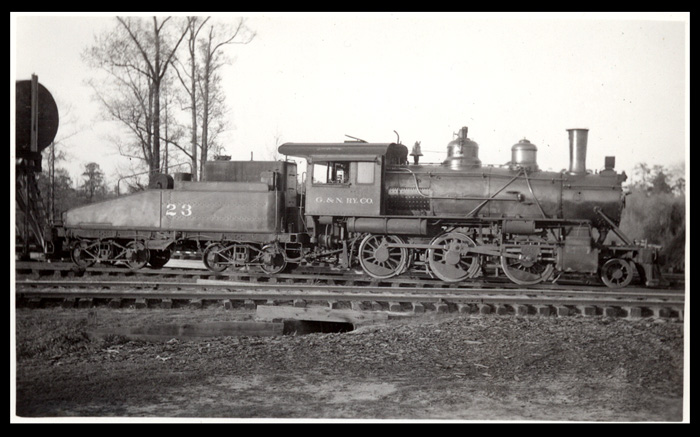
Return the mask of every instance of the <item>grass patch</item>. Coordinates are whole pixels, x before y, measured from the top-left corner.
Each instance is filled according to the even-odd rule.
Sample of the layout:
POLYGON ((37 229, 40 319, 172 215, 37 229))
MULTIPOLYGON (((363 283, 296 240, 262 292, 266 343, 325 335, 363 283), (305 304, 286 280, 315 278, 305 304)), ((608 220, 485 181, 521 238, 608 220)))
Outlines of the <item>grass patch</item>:
POLYGON ((53 356, 81 350, 89 347, 90 341, 86 333, 87 320, 55 320, 44 318, 23 318, 17 320, 16 335, 16 351, 18 359, 31 358, 41 356, 53 356))
POLYGON ((74 317, 74 314, 64 314, 66 317, 55 317, 57 310, 26 310, 18 309, 16 320, 16 355, 18 360, 34 358, 48 358, 60 356, 71 353, 89 351, 124 343, 129 340, 122 336, 113 335, 100 339, 91 339, 87 333, 89 328, 90 322, 87 317, 74 317), (53 311, 50 318, 45 311, 53 311))

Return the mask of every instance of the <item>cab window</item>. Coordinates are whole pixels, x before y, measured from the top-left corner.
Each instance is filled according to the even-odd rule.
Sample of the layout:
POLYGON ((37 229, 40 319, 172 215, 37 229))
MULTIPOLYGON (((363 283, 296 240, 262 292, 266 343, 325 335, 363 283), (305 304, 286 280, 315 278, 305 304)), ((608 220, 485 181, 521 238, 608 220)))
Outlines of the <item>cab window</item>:
POLYGON ((375 162, 357 162, 357 184, 374 184, 375 167, 375 162))
POLYGON ((350 162, 320 162, 314 163, 313 167, 312 182, 315 184, 345 184, 349 183, 350 169, 350 162))

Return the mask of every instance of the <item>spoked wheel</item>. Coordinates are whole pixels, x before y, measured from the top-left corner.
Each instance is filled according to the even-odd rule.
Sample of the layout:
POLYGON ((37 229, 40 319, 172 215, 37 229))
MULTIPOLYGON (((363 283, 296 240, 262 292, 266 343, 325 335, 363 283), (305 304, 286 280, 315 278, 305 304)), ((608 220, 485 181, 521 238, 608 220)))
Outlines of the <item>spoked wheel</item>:
POLYGON ((600 275, 601 279, 606 286, 610 288, 621 288, 630 284, 633 278, 633 264, 626 260, 619 258, 613 258, 604 263, 600 270, 600 275))
POLYGON ((149 251, 142 242, 138 241, 133 241, 128 243, 125 256, 126 263, 128 267, 132 270, 137 270, 141 268, 146 265, 149 261, 149 251))
POLYGON ((85 243, 78 241, 73 244, 71 249, 70 256, 74 264, 81 268, 86 268, 91 266, 95 264, 97 257, 94 253, 90 252, 90 248, 95 246, 93 245, 91 246, 85 243))
POLYGON ((472 239, 461 233, 449 233, 437 237, 431 242, 431 246, 441 245, 439 249, 435 248, 427 250, 428 260, 431 272, 438 278, 446 282, 457 282, 475 276, 479 269, 479 255, 475 253, 469 253, 469 248, 476 247, 476 243, 472 239))
POLYGON ((274 244, 270 244, 262 247, 262 260, 263 262, 260 266, 263 271, 269 274, 276 274, 282 272, 287 266, 287 262, 284 254, 278 246, 274 244))
POLYGON ((395 236, 369 235, 364 238, 359 247, 359 257, 360 263, 364 271, 369 275, 378 279, 386 279, 402 273, 405 269, 408 258, 408 251, 406 248, 388 247, 389 244, 402 244, 403 242, 399 237, 395 236))
POLYGON ((225 247, 219 243, 213 243, 206 247, 203 254, 203 262, 206 268, 214 272, 219 273, 225 270, 229 264, 229 260, 225 252, 225 247))
POLYGON ((149 257, 149 264, 151 268, 158 269, 162 268, 170 259, 171 255, 170 250, 151 250, 149 257))
POLYGON ((534 285, 542 282, 550 278, 554 270, 554 264, 539 260, 540 249, 537 245, 522 246, 522 252, 518 254, 518 258, 504 255, 501 256, 501 266, 506 276, 513 282, 520 285, 534 285))

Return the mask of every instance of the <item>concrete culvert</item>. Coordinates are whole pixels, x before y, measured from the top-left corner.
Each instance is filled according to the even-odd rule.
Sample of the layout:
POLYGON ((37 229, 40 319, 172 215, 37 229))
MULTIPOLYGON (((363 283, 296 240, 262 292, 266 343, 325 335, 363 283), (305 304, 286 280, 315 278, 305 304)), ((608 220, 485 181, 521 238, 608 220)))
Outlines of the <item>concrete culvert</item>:
POLYGON ((283 335, 301 335, 315 333, 342 333, 352 331, 354 330, 354 324, 345 322, 314 321, 296 320, 283 320, 283 335))

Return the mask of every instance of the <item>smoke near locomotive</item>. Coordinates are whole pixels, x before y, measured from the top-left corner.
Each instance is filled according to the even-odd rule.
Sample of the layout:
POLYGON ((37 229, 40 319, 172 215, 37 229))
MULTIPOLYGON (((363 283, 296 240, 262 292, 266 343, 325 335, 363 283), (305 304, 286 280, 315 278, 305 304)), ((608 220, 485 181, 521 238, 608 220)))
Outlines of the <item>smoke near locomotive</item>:
POLYGON ((436 164, 421 164, 420 142, 410 151, 401 143, 370 143, 360 140, 337 143, 285 143, 277 149, 282 155, 306 159, 308 166, 299 183, 295 161, 212 161, 205 164, 202 181, 190 181, 187 174, 159 175, 150 190, 66 211, 61 227, 54 232, 77 265, 84 267, 97 263, 123 263, 133 269, 164 266, 174 250, 201 250, 205 266, 216 273, 229 268, 258 268, 270 274, 291 270, 300 264, 321 261, 346 269, 359 269, 372 278, 383 279, 419 271, 449 283, 504 276, 518 285, 532 285, 571 274, 599 277, 609 288, 628 286, 636 271, 648 287, 659 284, 658 247, 632 242, 619 228, 624 202, 623 184, 627 175, 616 172, 614 157, 606 157, 604 169, 595 173, 586 169, 587 129, 568 129, 570 160, 567 172, 541 171, 537 165, 537 147, 524 138, 512 146, 511 162, 502 166, 483 166, 478 156, 479 145, 468 137, 468 129, 464 126, 447 146, 446 160, 436 164), (619 242, 609 244, 611 232, 619 242))

